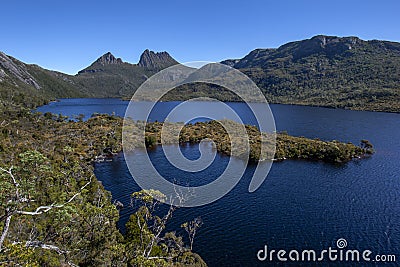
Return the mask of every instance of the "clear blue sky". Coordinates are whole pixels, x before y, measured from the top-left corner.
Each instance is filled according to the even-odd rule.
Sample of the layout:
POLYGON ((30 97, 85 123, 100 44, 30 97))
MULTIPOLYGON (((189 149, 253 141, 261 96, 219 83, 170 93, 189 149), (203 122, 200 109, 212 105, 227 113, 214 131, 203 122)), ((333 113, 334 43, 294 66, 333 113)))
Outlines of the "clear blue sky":
POLYGON ((295 0, 291 1, 245 0, 241 1, 209 0, 156 1, 80 0, 59 1, 36 0, 32 1, 6 0, 0 4, 0 50, 25 62, 38 64, 46 68, 74 74, 108 51, 128 62, 136 63, 143 50, 167 51, 179 61, 184 62, 199 60, 210 61, 218 61, 228 58, 239 58, 256 48, 278 47, 286 42, 309 38, 318 34, 345 36, 358 36, 364 39, 378 39, 400 41, 400 0, 353 1, 295 0))

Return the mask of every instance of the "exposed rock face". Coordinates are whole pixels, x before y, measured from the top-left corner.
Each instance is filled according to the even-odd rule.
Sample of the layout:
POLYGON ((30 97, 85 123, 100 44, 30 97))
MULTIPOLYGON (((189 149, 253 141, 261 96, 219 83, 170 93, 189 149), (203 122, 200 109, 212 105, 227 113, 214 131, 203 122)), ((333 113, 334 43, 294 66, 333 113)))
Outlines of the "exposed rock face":
POLYGON ((239 59, 229 59, 222 61, 219 63, 224 64, 231 67, 235 66, 235 64, 236 64, 241 60, 239 59))
POLYGON ((138 65, 149 69, 153 69, 160 70, 176 64, 179 63, 174 59, 166 52, 158 52, 156 53, 147 49, 142 53, 138 65))
POLYGON ((102 56, 101 57, 97 59, 95 63, 98 63, 103 66, 105 65, 114 64, 121 64, 124 62, 120 59, 122 58, 117 58, 109 52, 108 52, 102 56))
POLYGON ((265 67, 272 68, 282 68, 289 62, 294 62, 313 56, 329 59, 339 57, 342 59, 358 53, 371 53, 376 55, 383 54, 387 52, 399 54, 400 52, 400 48, 399 43, 375 40, 366 41, 354 36, 346 37, 342 37, 321 35, 317 35, 309 39, 298 41, 290 42, 275 49, 255 49, 243 58, 238 60, 230 60, 222 61, 221 63, 240 69, 265 67))
POLYGON ((325 54, 329 56, 339 55, 349 50, 350 50, 359 45, 364 41, 356 37, 342 37, 330 36, 318 35, 310 39, 301 41, 298 43, 298 47, 293 51, 293 55, 295 59, 305 57, 314 54, 321 53, 325 54))
POLYGON ((84 69, 86 70, 82 70, 78 72, 78 74, 87 73, 92 73, 101 72, 104 70, 100 69, 84 69))
POLYGON ((117 58, 112 54, 109 52, 108 52, 100 57, 87 68, 78 72, 78 74, 87 73, 92 73, 101 72, 103 71, 102 66, 111 65, 119 65, 124 63, 121 58, 117 58))
POLYGON ((4 78, 6 75, 5 71, 2 69, 0 69, 0 78, 4 78))
POLYGON ((34 86, 36 89, 40 89, 41 87, 31 74, 28 71, 24 63, 18 61, 8 56, 2 52, 0 52, 0 67, 4 68, 0 71, 0 76, 3 78, 7 76, 8 71, 10 75, 15 77, 19 80, 26 84, 34 86))

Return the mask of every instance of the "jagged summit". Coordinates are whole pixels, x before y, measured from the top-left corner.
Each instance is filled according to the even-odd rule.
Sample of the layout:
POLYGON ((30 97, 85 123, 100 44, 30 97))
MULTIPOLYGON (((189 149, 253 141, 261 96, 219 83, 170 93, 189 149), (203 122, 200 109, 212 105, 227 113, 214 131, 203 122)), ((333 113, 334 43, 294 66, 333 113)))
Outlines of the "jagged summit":
POLYGON ((139 61, 138 65, 149 69, 163 69, 170 66, 177 64, 178 62, 174 59, 166 52, 156 52, 158 53, 148 50, 150 49, 146 49, 142 54, 139 61))
POLYGON ((89 73, 101 72, 104 71, 103 67, 111 65, 120 65, 124 63, 121 58, 117 58, 110 52, 108 52, 106 53, 100 57, 95 61, 88 67, 78 72, 78 74, 89 73))
MULTIPOLYGON (((364 40, 355 36, 343 37, 324 35, 317 35, 308 39, 295 41, 284 44, 277 48, 255 49, 241 59, 230 59, 221 62, 242 71, 250 77, 260 88, 268 100, 277 103, 342 107, 352 109, 375 110, 400 112, 400 90, 398 85, 400 80, 400 42, 377 40, 364 40)), ((26 64, 0 52, 0 95, 6 95, 11 99, 20 94, 27 97, 38 96, 35 101, 40 104, 44 97, 130 97, 144 81, 162 69, 178 63, 166 52, 154 52, 147 49, 142 54, 138 63, 134 64, 125 62, 108 52, 101 56, 89 66, 74 76, 47 70, 31 64, 26 64)), ((168 100, 186 100, 193 96, 202 96, 196 88, 188 87, 181 88, 169 96, 168 100)), ((235 97, 217 89, 206 87, 206 93, 225 101, 238 101, 235 97)))
POLYGON ((116 64, 122 64, 123 62, 121 58, 117 58, 109 52, 107 52, 107 53, 98 58, 95 62, 96 63, 100 63, 98 64, 105 66, 103 65, 116 64))
POLYGON ((132 64, 123 62, 121 58, 117 58, 109 52, 106 53, 100 57, 88 67, 78 72, 78 74, 91 73, 103 72, 107 70, 113 69, 115 71, 122 71, 121 67, 126 70, 127 68, 137 72, 150 71, 158 71, 173 65, 178 64, 178 62, 174 59, 166 52, 154 52, 146 49, 140 57, 138 64, 132 64), (139 67, 139 69, 136 68, 139 67))

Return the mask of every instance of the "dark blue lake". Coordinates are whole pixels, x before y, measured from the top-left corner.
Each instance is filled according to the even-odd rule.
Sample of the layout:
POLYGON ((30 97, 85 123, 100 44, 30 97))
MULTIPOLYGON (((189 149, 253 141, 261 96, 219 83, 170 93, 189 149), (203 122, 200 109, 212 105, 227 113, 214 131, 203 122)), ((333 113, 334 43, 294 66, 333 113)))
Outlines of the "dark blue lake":
MULTIPOLYGON (((371 250, 374 254, 395 254, 400 263, 400 114, 356 111, 299 106, 281 105, 271 105, 278 131, 286 130, 290 135, 358 143, 362 139, 368 139, 374 145, 376 152, 372 157, 353 161, 342 165, 335 165, 318 162, 296 161, 286 161, 273 164, 272 168, 266 179, 259 189, 253 193, 248 193, 248 187, 255 165, 248 165, 244 176, 232 191, 214 203, 199 207, 177 209, 168 229, 179 229, 181 224, 198 216, 202 217, 204 224, 198 233, 194 245, 195 252, 199 253, 210 266, 266 266, 272 263, 257 261, 256 253, 266 245, 271 249, 299 250, 310 249, 318 251, 336 246, 336 241, 340 238, 347 239, 348 249, 371 250)), ((121 154, 111 162, 97 163, 95 167, 96 176, 112 194, 114 198, 128 205, 130 193, 139 189, 132 178, 121 154)), ((66 115, 83 114, 88 118, 93 112, 123 115, 128 102, 115 99, 64 99, 39 108, 39 111, 66 115)), ((169 176, 178 178, 186 174, 176 169, 166 160, 162 148, 158 147, 148 152, 157 169, 169 176)), ((222 172, 228 161, 228 157, 217 154, 215 160, 205 172, 192 174, 184 179, 201 180, 213 179, 222 172)), ((157 112, 151 115, 151 120, 161 120, 178 102, 164 102, 158 104, 157 112)), ((254 124, 253 118, 243 103, 228 103, 241 117, 247 123, 254 124)), ((195 158, 199 156, 198 146, 194 145, 181 146, 182 153, 189 158, 195 158)), ((120 228, 126 222, 132 210, 126 208, 121 211, 120 228)), ((209 108, 210 102, 202 102, 203 108, 209 108)))

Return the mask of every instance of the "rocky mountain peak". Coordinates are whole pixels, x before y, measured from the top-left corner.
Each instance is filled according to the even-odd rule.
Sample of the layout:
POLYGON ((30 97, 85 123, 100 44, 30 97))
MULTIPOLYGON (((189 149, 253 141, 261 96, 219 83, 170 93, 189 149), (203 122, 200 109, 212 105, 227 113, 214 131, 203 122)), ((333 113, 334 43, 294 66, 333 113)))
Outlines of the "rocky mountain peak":
POLYGON ((166 52, 154 52, 147 49, 141 54, 139 62, 138 65, 149 69, 163 69, 176 64, 179 63, 174 59, 166 52))
POLYGON ((109 52, 107 52, 107 53, 103 55, 95 61, 98 63, 104 66, 104 65, 117 64, 121 64, 124 62, 120 59, 122 58, 117 58, 109 52))
POLYGON ((0 52, 0 78, 4 78, 9 75, 5 72, 8 72, 11 76, 15 77, 22 82, 29 85, 33 86, 37 89, 40 89, 41 87, 35 79, 28 70, 25 64, 9 56, 2 52, 0 52))

